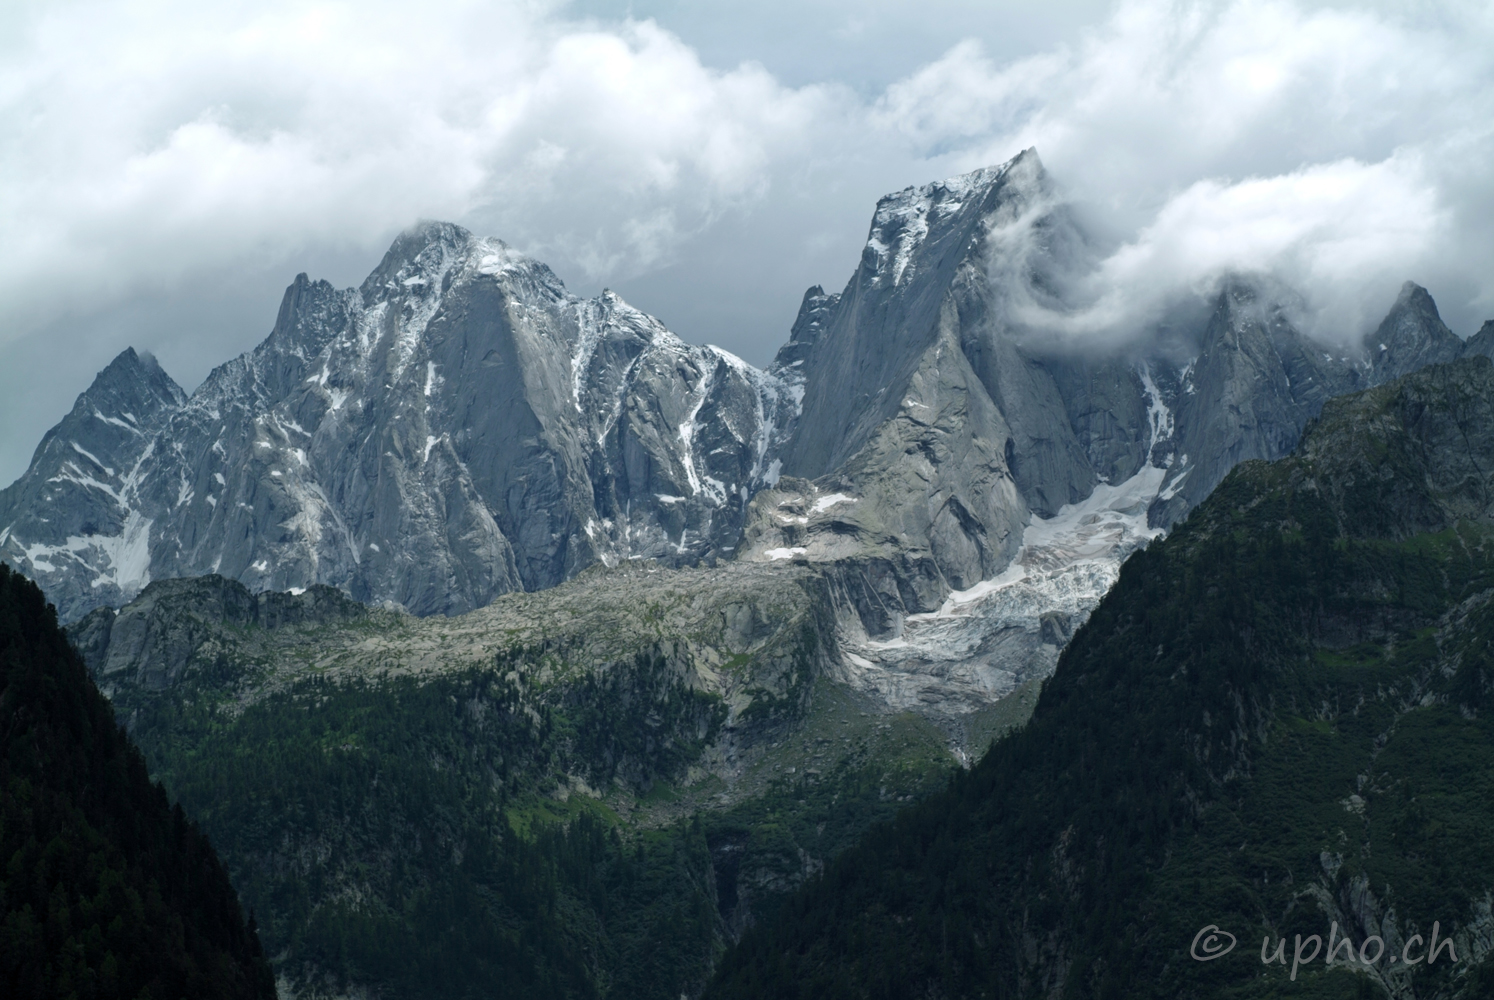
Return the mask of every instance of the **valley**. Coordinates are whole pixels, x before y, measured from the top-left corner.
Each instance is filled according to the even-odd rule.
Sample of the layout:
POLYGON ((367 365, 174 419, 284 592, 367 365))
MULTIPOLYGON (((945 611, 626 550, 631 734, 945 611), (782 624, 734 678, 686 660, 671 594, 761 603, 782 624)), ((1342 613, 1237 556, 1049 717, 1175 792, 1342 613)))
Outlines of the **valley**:
MULTIPOLYGON (((1383 878, 1403 887, 1424 859, 1355 829, 1323 841, 1326 819, 1423 786, 1434 766, 1413 746, 1402 774, 1379 782, 1372 761, 1401 728, 1448 724, 1468 760, 1483 752, 1479 699, 1460 650, 1483 628, 1489 330, 1462 341, 1413 282, 1362 344, 1328 351, 1296 327, 1296 294, 1261 275, 1224 276, 1201 309, 1105 352, 1074 350, 1013 304, 1049 294, 1091 251, 1033 149, 1004 164, 883 197, 844 291, 808 290, 787 341, 766 370, 682 339, 611 292, 582 300, 539 261, 446 222, 411 228, 357 289, 296 277, 267 339, 186 393, 150 357, 127 350, 99 375, 0 499, 0 556, 37 580, 152 775, 210 837, 263 940, 282 999, 482 996, 587 997, 1121 995, 1141 969, 1160 995, 1269 996, 1277 980, 1189 979, 1173 938, 1216 895, 1235 924, 1283 935, 1328 912, 1362 934, 1389 921, 1383 878), (1297 806, 1292 776, 1322 760, 1297 806)), ((1447 887, 1461 952, 1483 961, 1482 868, 1470 860, 1474 889, 1447 887)), ((1430 837, 1476 806, 1464 798, 1395 811, 1400 828, 1430 837)), ((1332 997, 1371 981, 1313 972, 1311 988, 1332 997)), ((1380 975, 1375 988, 1410 998, 1408 979, 1380 975)), ((1468 996, 1464 980, 1442 977, 1437 996, 1468 996)))
POLYGON ((71 634, 158 776, 213 836, 276 961, 283 994, 315 996, 378 988, 432 996, 507 986, 525 995, 675 995, 699 991, 719 952, 872 825, 943 784, 957 752, 1020 720, 1020 698, 1001 704, 1013 717, 985 717, 975 731, 898 711, 832 681, 828 596, 817 575, 801 567, 744 564, 714 571, 635 565, 594 569, 551 591, 510 595, 458 619, 426 618, 360 606, 329 588, 258 596, 219 576, 153 584, 123 610, 99 609, 74 626, 71 634))

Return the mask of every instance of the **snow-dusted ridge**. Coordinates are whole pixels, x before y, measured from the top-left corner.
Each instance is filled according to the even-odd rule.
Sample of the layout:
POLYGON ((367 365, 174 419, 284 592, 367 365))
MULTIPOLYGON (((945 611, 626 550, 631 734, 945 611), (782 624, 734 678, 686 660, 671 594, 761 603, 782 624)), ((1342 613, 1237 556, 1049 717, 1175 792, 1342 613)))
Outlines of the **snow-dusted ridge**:
POLYGON ((883 198, 878 204, 865 247, 874 267, 873 282, 901 286, 914 276, 909 267, 917 251, 929 234, 930 226, 961 211, 972 194, 990 187, 1011 168, 1012 162, 995 167, 989 167, 919 187, 911 187, 883 198))
POLYGON ((339 290, 301 275, 288 290, 273 332, 257 348, 215 369, 191 398, 131 352, 102 374, 21 481, 0 495, 6 527, 0 553, 40 579, 68 619, 102 603, 123 603, 153 578, 222 572, 256 589, 332 584, 372 603, 393 602, 421 614, 478 608, 506 590, 551 587, 593 563, 648 558, 678 565, 732 549, 750 496, 776 474, 775 454, 798 415, 803 390, 720 349, 690 345, 609 291, 591 300, 571 295, 550 269, 501 243, 444 223, 426 223, 402 236, 360 288, 339 290))
POLYGON ((591 566, 650 558, 675 567, 731 559, 819 566, 837 604, 845 678, 903 707, 962 714, 1050 671, 1061 648, 1116 579, 1121 562, 1204 499, 1237 461, 1283 456, 1326 399, 1465 352, 1423 290, 1409 284, 1359 359, 1323 352, 1296 331, 1272 289, 1246 279, 1226 280, 1202 329, 1169 331, 1167 344, 1102 358, 1045 353, 1016 324, 1005 282, 1027 280, 1084 240, 1030 149, 1006 164, 891 195, 879 201, 860 260, 843 292, 808 289, 788 341, 765 372, 718 348, 690 345, 609 291, 588 300, 570 294, 549 268, 502 243, 438 222, 406 232, 357 289, 297 277, 265 342, 216 369, 190 399, 147 358, 121 354, 44 440, 27 475, 0 494, 0 556, 38 577, 67 620, 101 604, 122 604, 150 579, 220 572, 258 590, 334 584, 360 600, 428 614, 465 612, 511 590, 553 587, 591 566), (1015 216, 1042 239, 998 239, 1015 216))

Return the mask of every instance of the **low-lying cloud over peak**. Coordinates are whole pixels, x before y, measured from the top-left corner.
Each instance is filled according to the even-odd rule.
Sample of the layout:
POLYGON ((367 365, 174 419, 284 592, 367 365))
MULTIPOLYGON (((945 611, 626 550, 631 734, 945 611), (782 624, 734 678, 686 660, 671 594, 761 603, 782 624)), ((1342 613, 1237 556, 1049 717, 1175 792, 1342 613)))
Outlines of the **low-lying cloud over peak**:
POLYGON ((563 20, 550 5, 436 3, 411 18, 407 5, 271 3, 156 5, 149 23, 130 5, 80 3, 53 6, 25 25, 22 57, 5 72, 8 192, 0 206, 9 234, 0 275, 0 297, 24 313, 47 312, 56 290, 80 270, 95 275, 88 293, 101 298, 128 293, 139 283, 187 280, 193 273, 327 243, 377 244, 416 217, 485 218, 509 237, 581 264, 588 278, 625 276, 649 269, 728 207, 762 198, 775 165, 802 155, 808 129, 840 113, 830 87, 784 88, 757 65, 709 69, 680 40, 650 20, 603 26, 563 20))
POLYGON ((1429 285, 1465 337, 1483 314, 1494 314, 1494 247, 1486 233, 1494 215, 1494 171, 1470 165, 1494 163, 1494 19, 1486 8, 1448 7, 1438 24, 1416 24, 1363 9, 1307 8, 1293 3, 1128 3, 1076 46, 998 66, 974 40, 954 47, 940 60, 887 89, 873 116, 925 152, 958 167, 974 166, 1030 144, 1038 147, 1064 198, 1078 202, 1092 231, 1109 236, 1107 251, 1075 289, 1081 307, 1059 313, 1038 302, 1018 303, 1025 321, 1080 338, 1133 336, 1180 298, 1207 293, 1229 272, 1271 275, 1304 292, 1310 330, 1328 341, 1353 342, 1384 313, 1407 276, 1429 285))
POLYGON ((1153 219, 1132 236, 1103 254, 1076 216, 1085 214, 1051 191, 1016 217, 994 226, 990 236, 992 281, 1007 290, 1007 316, 1014 325, 1048 339, 1054 349, 1120 346, 1151 338, 1167 320, 1212 300, 1226 281, 1243 277, 1294 299, 1294 316, 1304 330, 1327 343, 1356 349, 1362 334, 1380 319, 1406 274, 1419 273, 1457 231, 1456 221, 1439 200, 1418 151, 1400 151, 1380 163, 1367 164, 1351 159, 1312 165, 1281 175, 1228 182, 1212 179, 1199 180, 1166 200, 1153 219))

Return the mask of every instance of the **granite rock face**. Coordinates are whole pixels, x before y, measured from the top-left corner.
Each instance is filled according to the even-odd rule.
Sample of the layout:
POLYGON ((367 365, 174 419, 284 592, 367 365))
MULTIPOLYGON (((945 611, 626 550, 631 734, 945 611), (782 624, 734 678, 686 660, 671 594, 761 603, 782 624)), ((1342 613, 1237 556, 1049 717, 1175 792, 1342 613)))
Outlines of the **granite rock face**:
POLYGON ((111 365, 44 441, 28 473, 0 495, 0 553, 37 577, 67 619, 129 599, 152 579, 219 573, 255 590, 334 585, 366 603, 392 602, 420 614, 461 612, 511 590, 551 587, 593 563, 641 557, 672 564, 709 559, 734 547, 749 497, 771 478, 770 456, 797 416, 795 380, 761 372, 719 349, 690 346, 609 292, 586 301, 570 295, 547 267, 453 225, 434 223, 404 234, 360 288, 339 290, 301 275, 286 292, 275 327, 261 346, 215 370, 189 398, 152 363, 128 351, 111 365))
POLYGON ((1494 351, 1491 323, 1465 343, 1445 326, 1427 289, 1408 281, 1379 327, 1365 336, 1362 352, 1347 355, 1314 342, 1293 327, 1290 316, 1296 306, 1292 294, 1235 279, 1222 289, 1198 354, 1182 371, 1183 390, 1177 416, 1178 467, 1170 498, 1160 499, 1151 513, 1152 524, 1167 527, 1203 500, 1235 464, 1248 459, 1275 460, 1293 451, 1306 426, 1332 397, 1384 384, 1425 367, 1494 351))
POLYGON ((187 397, 152 358, 127 349, 100 373, 61 422, 44 436, 25 475, 0 494, 0 555, 33 576, 66 620, 95 606, 123 604, 151 579, 151 535, 159 535, 160 511, 145 511, 134 501, 143 477, 156 457, 157 436, 169 418, 183 406, 187 397))
POLYGON ((1249 283, 1231 280, 1221 292, 1205 330, 1199 354, 1181 371, 1176 420, 1176 459, 1169 485, 1151 511, 1152 524, 1167 527, 1204 499, 1234 466, 1245 459, 1278 459, 1295 448, 1305 424, 1320 411, 1327 398, 1360 388, 1375 377, 1356 357, 1339 356, 1307 339, 1289 320, 1289 304, 1268 297, 1249 283))
POLYGON ((1394 305, 1376 330, 1366 337, 1365 348, 1372 362, 1370 383, 1378 385, 1433 364, 1443 364, 1462 357, 1466 344, 1444 324, 1430 295, 1425 288, 1408 281, 1403 286, 1394 305))
POLYGON ((582 301, 544 265, 450 224, 427 223, 401 236, 360 288, 339 290, 300 275, 287 291, 272 333, 259 347, 219 368, 188 397, 149 358, 121 354, 43 441, 27 474, 0 494, 0 555, 39 579, 67 621, 132 599, 149 581, 217 573, 256 592, 331 586, 358 600, 427 615, 482 608, 501 593, 550 588, 591 566, 644 558, 672 566, 743 562, 809 564, 827 578, 840 616, 848 675, 901 704, 980 703, 1050 669, 1058 651, 1109 587, 1124 557, 1184 517, 1239 461, 1285 456, 1328 399, 1464 353, 1494 354, 1490 327, 1465 344, 1444 326, 1427 291, 1411 283, 1359 351, 1322 347, 1293 325, 1300 306, 1291 290, 1252 275, 1225 278, 1198 320, 1081 352, 1032 322, 1033 306, 1055 315, 1073 306, 1074 277, 1098 259, 1032 149, 1004 164, 888 196, 879 202, 857 267, 842 292, 808 289, 788 341, 765 372, 715 348, 690 346, 610 292, 582 301))
POLYGON ((995 699, 1050 671, 1065 643, 1113 583, 1124 558, 1184 517, 1241 461, 1286 456, 1328 399, 1464 353, 1463 343, 1442 324, 1427 291, 1409 282, 1384 322, 1360 350, 1324 348, 1293 325, 1301 305, 1293 291, 1263 277, 1237 275, 1223 279, 1200 323, 1133 338, 1125 347, 1078 352, 1025 320, 1024 303, 1064 310, 1069 276, 1095 259, 1078 224, 1055 195, 1037 154, 1030 150, 1002 166, 891 195, 879 202, 858 269, 838 297, 810 289, 789 351, 804 377, 804 415, 782 451, 784 479, 753 499, 739 551, 740 559, 808 561, 831 577, 843 614, 846 678, 902 706, 954 712, 995 699))
POLYGON ((1494 319, 1484 322, 1478 332, 1466 341, 1463 356, 1470 356, 1479 355, 1494 358, 1494 319))

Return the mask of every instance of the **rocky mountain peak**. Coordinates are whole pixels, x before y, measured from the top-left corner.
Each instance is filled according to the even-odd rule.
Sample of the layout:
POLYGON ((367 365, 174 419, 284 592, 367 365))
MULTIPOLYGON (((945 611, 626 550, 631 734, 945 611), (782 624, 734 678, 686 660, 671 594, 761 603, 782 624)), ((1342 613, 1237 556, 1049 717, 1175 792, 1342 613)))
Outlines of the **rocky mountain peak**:
POLYGON ((941 181, 887 195, 878 202, 862 257, 861 280, 865 285, 897 287, 937 266, 974 222, 991 213, 995 225, 1025 213, 1049 195, 1049 179, 1034 149, 1029 149, 1003 165, 983 168, 941 181))
POLYGON ((156 434, 187 397, 151 355, 126 349, 101 371, 63 420, 46 434, 34 454, 27 474, 0 493, 0 556, 25 564, 32 575, 46 581, 49 598, 62 609, 75 602, 111 603, 136 592, 150 580, 148 542, 152 521, 136 509, 144 468, 154 456, 156 434))
POLYGON ((1293 319, 1303 308, 1297 294, 1261 277, 1232 274, 1223 281, 1196 357, 1184 370, 1178 416, 1176 489, 1152 511, 1152 523, 1167 526, 1206 497, 1234 465, 1251 458, 1277 458, 1293 450, 1307 421, 1316 415, 1328 398, 1360 387, 1361 375, 1353 359, 1326 350, 1297 329, 1293 319))
POLYGON ((1374 373, 1374 381, 1381 383, 1431 364, 1445 363, 1460 356, 1463 350, 1463 342, 1445 326, 1429 293, 1420 285, 1407 281, 1403 286, 1392 308, 1376 330, 1367 337, 1365 345, 1374 373))
POLYGON ((164 370, 154 356, 146 352, 138 353, 132 348, 126 348, 98 374, 89 389, 80 396, 74 407, 91 407, 103 416, 121 418, 137 430, 147 425, 155 415, 180 405, 187 395, 164 370))
POLYGON ((360 288, 339 290, 300 274, 285 293, 272 332, 257 348, 215 369, 189 399, 152 362, 129 351, 107 369, 48 440, 23 478, 0 496, 0 550, 40 578, 67 620, 101 604, 121 604, 152 579, 217 573, 256 590, 334 585, 361 601, 394 603, 421 614, 467 611, 508 590, 552 587, 593 563, 648 558, 674 564, 709 559, 735 545, 748 497, 777 476, 776 453, 798 415, 799 394, 788 383, 718 349, 688 345, 610 291, 587 301, 570 294, 549 267, 452 224, 431 222, 402 234, 360 288))
POLYGON ((801 316, 820 328, 812 348, 804 353, 805 389, 803 418, 783 457, 785 473, 813 479, 840 467, 868 443, 875 430, 897 417, 911 379, 940 335, 940 315, 950 291, 960 279, 987 299, 987 234, 996 219, 1023 212, 1045 176, 1035 153, 1029 151, 1006 163, 889 195, 878 202, 858 269, 834 303, 807 297, 801 316))
POLYGON ((1205 329, 1198 364, 1202 366, 1205 358, 1218 355, 1231 356, 1243 352, 1248 356, 1259 355, 1258 362, 1269 368, 1285 367, 1280 356, 1308 349, 1310 342, 1295 326, 1295 318, 1305 312, 1300 297, 1291 290, 1262 278, 1243 275, 1230 275, 1225 278, 1216 299, 1213 315, 1205 329))
POLYGON ((770 370, 780 375, 802 381, 803 375, 802 366, 832 318, 841 296, 837 293, 826 293, 822 286, 816 285, 806 290, 800 308, 790 332, 789 341, 778 350, 770 370))
MULTIPOLYGON (((423 221, 398 235, 378 265, 363 282, 360 289, 366 303, 371 304, 393 288, 411 287, 427 283, 434 277, 438 287, 440 276, 454 263, 468 258, 480 242, 470 231, 454 224, 436 221, 423 221)), ((497 248, 508 249, 500 241, 489 241, 497 248)))

